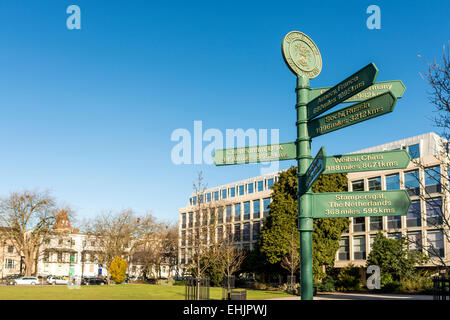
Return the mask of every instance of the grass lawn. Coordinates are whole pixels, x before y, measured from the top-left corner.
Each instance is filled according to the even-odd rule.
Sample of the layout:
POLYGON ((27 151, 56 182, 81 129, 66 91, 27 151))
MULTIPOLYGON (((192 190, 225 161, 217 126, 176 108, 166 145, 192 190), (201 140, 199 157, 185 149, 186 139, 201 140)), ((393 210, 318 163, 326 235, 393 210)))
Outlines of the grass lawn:
MULTIPOLYGON (((4 286, 0 287, 0 300, 184 300, 185 286, 149 285, 151 284, 122 284, 124 285, 96 286, 83 286, 79 289, 69 289, 65 286, 4 286)), ((247 290, 247 300, 260 300, 280 297, 291 296, 283 292, 255 290, 247 290)), ((214 300, 220 300, 222 297, 222 288, 210 288, 210 298, 214 300)))

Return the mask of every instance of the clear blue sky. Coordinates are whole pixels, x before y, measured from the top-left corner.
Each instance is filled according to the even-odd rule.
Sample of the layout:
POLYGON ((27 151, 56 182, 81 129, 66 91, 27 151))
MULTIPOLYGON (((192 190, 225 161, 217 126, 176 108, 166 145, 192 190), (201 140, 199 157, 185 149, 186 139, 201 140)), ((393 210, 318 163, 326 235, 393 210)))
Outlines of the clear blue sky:
MULTIPOLYGON (((179 207, 186 205, 197 171, 203 169, 208 186, 212 186, 258 175, 261 165, 218 167, 211 165, 174 165, 171 161, 171 150, 177 143, 170 141, 171 132, 180 127, 193 132, 193 120, 202 120, 204 129, 279 128, 281 142, 295 141, 295 77, 284 64, 280 50, 281 39, 291 30, 302 31, 311 37, 321 51, 323 62, 322 73, 310 82, 312 87, 331 86, 373 61, 379 69, 378 81, 401 79, 407 87, 404 97, 399 100, 393 113, 316 138, 311 146, 314 155, 323 144, 329 154, 344 153, 435 130, 429 119, 432 108, 428 102, 426 84, 418 74, 426 69, 418 54, 430 60, 441 55, 443 45, 449 40, 450 22, 450 1, 292 1, 288 2, 240 1, 115 1, 49 0, 35 1, 1 0, 0 5, 0 151, 0 195, 5 196, 11 191, 36 188, 49 189, 58 200, 72 206, 80 218, 93 216, 102 210, 132 208, 139 213, 150 211, 159 218, 176 221, 179 207), (82 30, 66 29, 66 9, 71 3, 81 7, 82 30), (381 7, 381 30, 368 30, 366 8, 373 3, 381 7)), ((281 162, 281 169, 294 165, 294 161, 281 162)))

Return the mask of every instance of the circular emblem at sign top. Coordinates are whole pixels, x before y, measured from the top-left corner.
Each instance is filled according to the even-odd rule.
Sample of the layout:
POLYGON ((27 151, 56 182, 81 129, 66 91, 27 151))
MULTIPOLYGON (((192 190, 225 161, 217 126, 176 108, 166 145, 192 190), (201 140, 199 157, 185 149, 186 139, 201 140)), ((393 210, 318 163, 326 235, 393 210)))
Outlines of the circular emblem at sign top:
POLYGON ((297 75, 301 75, 306 76, 310 79, 317 77, 321 71, 322 67, 322 59, 319 50, 313 41, 304 33, 297 31, 290 31, 284 38, 282 42, 282 55, 289 69, 297 75))

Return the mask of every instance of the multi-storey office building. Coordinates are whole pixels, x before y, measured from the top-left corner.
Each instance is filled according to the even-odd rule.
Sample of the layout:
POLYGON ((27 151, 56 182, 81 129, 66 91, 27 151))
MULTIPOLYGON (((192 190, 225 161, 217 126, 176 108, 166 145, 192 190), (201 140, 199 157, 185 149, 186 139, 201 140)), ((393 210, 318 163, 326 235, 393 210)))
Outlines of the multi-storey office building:
MULTIPOLYGON (((450 261, 450 245, 445 236, 449 232, 445 227, 444 219, 448 219, 448 174, 446 160, 439 158, 444 140, 433 132, 417 136, 354 152, 371 152, 400 149, 406 149, 413 159, 406 169, 348 173, 348 191, 357 191, 407 189, 412 201, 408 216, 380 217, 365 217, 351 218, 349 231, 343 234, 340 243, 340 248, 336 255, 335 267, 343 267, 350 264, 361 266, 365 265, 371 244, 379 230, 389 237, 396 238, 404 236, 411 240, 410 250, 424 250, 432 256, 429 266, 438 261, 450 261)), ((260 176, 207 189, 200 200, 214 208, 214 202, 220 208, 217 224, 218 234, 221 234, 225 225, 232 226, 231 232, 234 242, 243 249, 253 249, 264 221, 269 212, 268 206, 271 200, 271 187, 278 178, 280 171, 272 174, 260 176)), ((198 207, 198 195, 193 194, 189 199, 188 205, 179 210, 179 258, 180 270, 184 271, 192 253, 188 239, 197 223, 195 211, 198 207)), ((205 222, 209 220, 211 209, 199 218, 205 222)))
POLYGON ((447 142, 433 132, 358 151, 354 153, 372 152, 403 149, 408 151, 412 159, 407 168, 399 170, 388 170, 348 173, 348 191, 392 190, 406 189, 412 201, 408 214, 404 216, 356 217, 350 219, 349 231, 343 234, 340 243, 340 248, 337 254, 335 266, 342 267, 351 264, 358 266, 365 266, 367 258, 376 235, 380 231, 390 238, 407 237, 410 250, 419 250, 428 254, 431 258, 427 266, 440 265, 444 262, 450 263, 450 249, 448 223, 449 215, 448 202, 449 198, 448 169, 448 149, 447 142))
POLYGON ((192 195, 189 199, 189 204, 185 207, 180 209, 179 214, 179 234, 180 238, 179 247, 179 270, 185 272, 185 264, 189 263, 192 256, 192 247, 190 246, 189 235, 193 233, 198 219, 207 224, 211 219, 213 215, 212 211, 217 209, 217 214, 214 224, 217 229, 216 237, 225 233, 232 237, 234 243, 243 249, 252 250, 259 237, 260 231, 269 210, 271 187, 278 180, 279 172, 264 175, 235 182, 207 189, 202 197, 198 199, 198 195, 192 195), (201 218, 195 212, 199 206, 199 201, 203 203, 210 210, 202 210, 201 218))

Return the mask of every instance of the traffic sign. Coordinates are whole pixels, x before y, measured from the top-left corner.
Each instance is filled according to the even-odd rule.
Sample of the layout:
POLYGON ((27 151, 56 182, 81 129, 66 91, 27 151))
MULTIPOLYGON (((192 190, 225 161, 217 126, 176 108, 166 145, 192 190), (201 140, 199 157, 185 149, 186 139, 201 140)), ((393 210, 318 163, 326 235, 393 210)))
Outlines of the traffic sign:
POLYGON ((306 188, 304 189, 308 190, 311 187, 314 182, 320 175, 324 170, 325 169, 324 162, 324 157, 326 156, 324 147, 321 147, 315 158, 314 158, 306 172, 306 180, 305 185, 306 183, 306 188))
POLYGON ((397 99, 389 92, 383 94, 367 100, 342 109, 318 118, 313 120, 308 123, 308 127, 309 137, 312 138, 340 129, 382 115, 393 111, 397 99))
POLYGON ((390 190, 388 191, 371 191, 349 192, 341 192, 319 193, 312 195, 312 218, 318 218, 356 217, 367 216, 398 216, 407 214, 411 203, 409 196, 406 190, 390 190))
POLYGON ((390 151, 386 151, 367 153, 361 153, 330 156, 325 158, 325 168, 322 174, 371 171, 383 170, 402 169, 407 168, 407 167, 411 160, 409 153, 405 150, 394 150, 390 151))
POLYGON ((378 73, 377 67, 372 63, 371 63, 365 67, 330 89, 314 99, 307 103, 307 119, 310 120, 323 113, 372 85, 374 83, 378 73))
POLYGON ((214 162, 216 166, 255 163, 271 161, 289 160, 296 159, 296 147, 295 142, 275 144, 259 146, 224 149, 215 150, 213 157, 214 162))
MULTIPOLYGON (((377 96, 381 94, 390 91, 398 99, 402 97, 406 89, 405 86, 401 80, 395 80, 391 81, 386 81, 376 82, 372 85, 364 90, 347 99, 342 103, 359 102, 377 96)), ((321 88, 315 88, 310 90, 309 95, 309 99, 312 100, 332 88, 330 87, 325 87, 321 88)))

